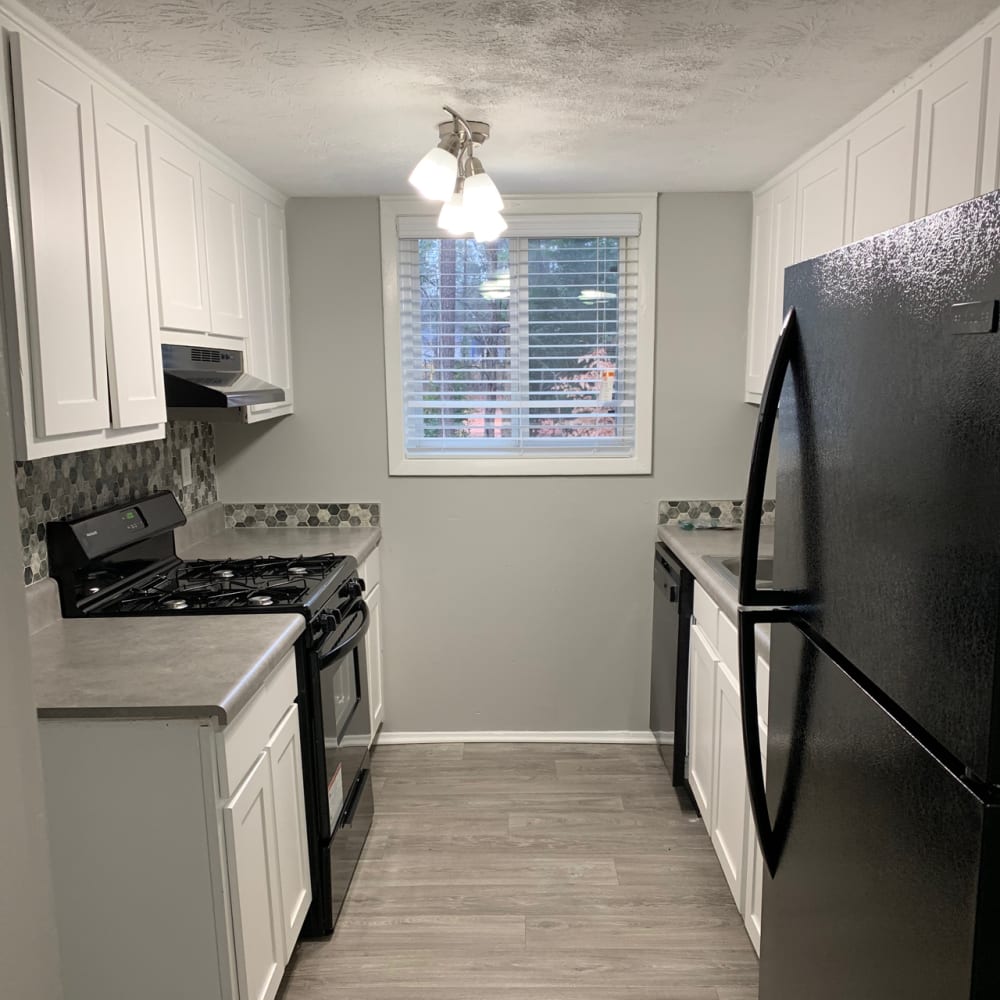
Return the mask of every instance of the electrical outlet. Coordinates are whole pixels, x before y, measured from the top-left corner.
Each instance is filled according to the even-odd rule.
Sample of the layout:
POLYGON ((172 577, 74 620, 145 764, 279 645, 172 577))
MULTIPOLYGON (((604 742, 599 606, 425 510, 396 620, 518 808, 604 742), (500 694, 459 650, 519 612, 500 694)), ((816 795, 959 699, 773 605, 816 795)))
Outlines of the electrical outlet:
POLYGON ((187 486, 193 484, 193 478, 190 447, 185 447, 181 449, 181 467, 182 485, 187 486))

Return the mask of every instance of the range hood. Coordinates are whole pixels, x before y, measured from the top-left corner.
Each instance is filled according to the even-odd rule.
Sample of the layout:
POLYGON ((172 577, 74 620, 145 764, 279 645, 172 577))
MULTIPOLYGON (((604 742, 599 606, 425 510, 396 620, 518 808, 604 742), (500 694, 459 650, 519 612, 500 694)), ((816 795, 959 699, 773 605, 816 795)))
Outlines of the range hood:
POLYGON ((245 372, 242 352, 237 350, 191 347, 175 345, 162 345, 162 353, 167 407, 238 408, 260 403, 280 402, 285 400, 284 390, 245 372))

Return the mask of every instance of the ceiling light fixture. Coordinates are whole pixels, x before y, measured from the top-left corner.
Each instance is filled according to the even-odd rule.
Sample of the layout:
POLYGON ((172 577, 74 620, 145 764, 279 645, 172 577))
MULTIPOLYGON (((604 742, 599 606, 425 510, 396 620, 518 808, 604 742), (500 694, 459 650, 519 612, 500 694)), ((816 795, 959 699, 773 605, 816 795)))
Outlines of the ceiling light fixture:
POLYGON ((501 214, 504 205, 498 189, 474 153, 475 146, 483 143, 491 135, 488 123, 467 120, 448 106, 443 109, 452 116, 451 120, 438 124, 439 144, 421 159, 410 175, 409 181, 424 198, 443 202, 437 225, 453 236, 465 236, 471 233, 478 242, 493 242, 508 228, 501 214))

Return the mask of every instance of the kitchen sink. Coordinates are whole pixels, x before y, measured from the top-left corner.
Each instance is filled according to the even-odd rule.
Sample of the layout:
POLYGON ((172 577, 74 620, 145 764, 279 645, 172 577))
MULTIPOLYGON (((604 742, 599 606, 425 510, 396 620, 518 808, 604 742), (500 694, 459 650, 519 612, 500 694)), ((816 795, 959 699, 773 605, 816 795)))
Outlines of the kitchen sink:
MULTIPOLYGON (((706 563, 722 576, 734 587, 738 586, 741 561, 739 557, 724 557, 704 557, 706 563)), ((758 567, 757 582, 759 587, 768 588, 773 587, 773 559, 769 557, 758 558, 758 567)))

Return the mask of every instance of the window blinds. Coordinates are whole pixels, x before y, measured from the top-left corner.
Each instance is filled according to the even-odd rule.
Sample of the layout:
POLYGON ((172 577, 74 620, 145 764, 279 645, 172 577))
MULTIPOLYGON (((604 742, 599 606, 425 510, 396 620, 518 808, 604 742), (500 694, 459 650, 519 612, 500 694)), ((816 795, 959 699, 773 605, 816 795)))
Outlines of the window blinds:
POLYGON ((477 457, 632 456, 635 450, 636 355, 638 292, 638 215, 613 216, 537 216, 510 219, 509 237, 488 245, 428 232, 426 219, 399 218, 399 264, 404 435, 407 458, 472 455, 477 457))

